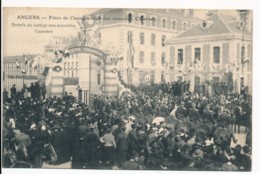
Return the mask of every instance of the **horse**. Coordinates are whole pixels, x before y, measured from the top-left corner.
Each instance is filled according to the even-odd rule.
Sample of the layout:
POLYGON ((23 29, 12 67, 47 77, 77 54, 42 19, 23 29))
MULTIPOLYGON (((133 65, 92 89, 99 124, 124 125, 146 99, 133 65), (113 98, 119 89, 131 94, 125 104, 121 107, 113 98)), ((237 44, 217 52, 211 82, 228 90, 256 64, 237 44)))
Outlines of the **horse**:
POLYGON ((208 138, 210 141, 213 135, 214 130, 214 126, 212 124, 204 123, 200 123, 202 124, 198 124, 196 127, 196 133, 195 131, 196 137, 196 142, 205 142, 208 138))
POLYGON ((225 148, 230 147, 231 143, 232 135, 226 128, 225 128, 220 127, 216 128, 213 134, 213 140, 215 145, 223 149, 227 149, 225 148))
POLYGON ((31 163, 32 164, 34 168, 41 168, 43 164, 44 161, 46 161, 52 164, 56 162, 57 160, 57 155, 53 147, 50 143, 38 142, 31 145, 26 148, 22 148, 22 152, 25 162, 31 163))

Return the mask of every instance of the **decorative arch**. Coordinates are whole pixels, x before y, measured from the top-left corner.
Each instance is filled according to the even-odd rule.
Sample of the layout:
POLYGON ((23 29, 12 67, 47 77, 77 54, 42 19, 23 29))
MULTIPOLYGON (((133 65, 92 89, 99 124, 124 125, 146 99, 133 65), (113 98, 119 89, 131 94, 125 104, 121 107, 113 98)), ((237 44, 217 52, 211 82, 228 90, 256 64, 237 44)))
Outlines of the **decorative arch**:
POLYGON ((74 47, 68 48, 70 54, 85 53, 93 54, 94 55, 100 58, 105 62, 103 63, 106 63, 107 55, 103 52, 95 48, 84 46, 78 46, 74 47))

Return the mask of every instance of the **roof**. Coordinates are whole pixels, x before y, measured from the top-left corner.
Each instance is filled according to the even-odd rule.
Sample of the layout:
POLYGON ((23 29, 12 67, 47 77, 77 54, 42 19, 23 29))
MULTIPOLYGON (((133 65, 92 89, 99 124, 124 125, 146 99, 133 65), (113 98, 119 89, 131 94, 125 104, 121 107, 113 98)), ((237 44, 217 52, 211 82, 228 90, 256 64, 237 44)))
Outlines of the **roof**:
MULTIPOLYGON (((206 22, 208 26, 207 28, 203 28, 202 26, 202 22, 187 30, 180 34, 175 37, 177 38, 184 38, 200 36, 214 35, 225 34, 237 33, 241 33, 244 32, 240 29, 239 25, 241 22, 236 20, 236 18, 218 13, 216 13, 210 17, 205 21, 203 22, 206 22)), ((250 33, 245 26, 244 33, 245 34, 250 34, 250 33)))
POLYGON ((19 62, 24 62, 24 56, 26 57, 28 61, 29 61, 37 56, 39 56, 39 54, 34 54, 32 55, 24 55, 10 56, 4 56, 3 59, 3 63, 15 63, 16 61, 17 59, 18 61, 19 62))
POLYGON ((182 18, 188 20, 200 20, 200 19, 196 17, 192 17, 189 15, 186 16, 181 13, 180 10, 180 9, 157 9, 148 8, 150 9, 136 8, 104 8, 105 9, 101 9, 94 12, 91 14, 96 14, 109 12, 115 10, 133 11, 140 12, 138 13, 143 13, 151 15, 155 15, 167 17, 174 18, 182 18))

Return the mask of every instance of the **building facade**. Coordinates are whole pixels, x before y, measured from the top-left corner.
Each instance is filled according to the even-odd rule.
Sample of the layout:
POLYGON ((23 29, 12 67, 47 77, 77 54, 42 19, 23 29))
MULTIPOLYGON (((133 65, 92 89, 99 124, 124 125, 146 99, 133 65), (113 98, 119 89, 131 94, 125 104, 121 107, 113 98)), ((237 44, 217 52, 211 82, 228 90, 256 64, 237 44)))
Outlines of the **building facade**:
MULTIPOLYGON (((164 74, 165 65, 169 62, 170 56, 165 47, 165 41, 174 37, 178 34, 188 29, 197 24, 200 20, 193 17, 193 10, 186 10, 148 9, 103 9, 84 17, 88 22, 87 18, 93 18, 93 23, 96 27, 98 44, 98 49, 102 50, 111 56, 123 58, 118 62, 117 67, 121 74, 123 80, 126 84, 135 85, 145 82, 151 82, 158 83, 164 80, 163 79, 162 74, 164 74), (147 77, 146 81, 143 77, 147 77)), ((86 22, 83 21, 83 25, 87 26, 86 22)))
POLYGON ((228 88, 229 93, 240 92, 243 88, 248 87, 249 93, 252 93, 252 15, 252 11, 239 11, 239 19, 219 13, 212 14, 208 19, 203 21, 192 28, 180 34, 173 39, 166 42, 168 53, 170 56, 170 62, 173 66, 168 75, 169 80, 172 81, 181 80, 190 81, 190 91, 198 90, 202 85, 206 94, 215 94, 214 85, 221 82, 228 88))
POLYGON ((50 95, 60 95, 66 91, 80 98, 87 98, 87 104, 90 96, 97 95, 114 96, 126 89, 126 85, 137 85, 143 83, 149 83, 151 82, 158 83, 165 80, 162 76, 165 69, 165 65, 168 64, 170 57, 165 47, 165 41, 188 29, 200 21, 193 17, 193 10, 180 10, 126 9, 102 9, 87 16, 83 16, 81 21, 78 21, 80 28, 77 38, 69 38, 55 37, 45 48, 46 66, 50 68, 46 82, 47 90, 50 95), (63 59, 62 63, 58 65, 62 68, 59 74, 52 71, 54 65, 53 61, 55 58, 54 51, 69 49, 69 56, 63 59), (90 83, 90 85, 84 84, 83 81, 90 83), (74 49, 80 49, 76 53, 74 49))

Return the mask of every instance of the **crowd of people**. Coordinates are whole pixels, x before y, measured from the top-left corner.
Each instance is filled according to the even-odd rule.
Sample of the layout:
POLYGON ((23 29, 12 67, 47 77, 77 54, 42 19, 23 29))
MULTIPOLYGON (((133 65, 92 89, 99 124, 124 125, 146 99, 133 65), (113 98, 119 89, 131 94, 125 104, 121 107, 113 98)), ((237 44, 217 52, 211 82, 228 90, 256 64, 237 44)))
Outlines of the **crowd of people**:
POLYGON ((93 105, 89 106, 79 101, 71 95, 66 93, 61 97, 40 98, 24 97, 13 95, 9 97, 5 95, 3 113, 3 136, 4 150, 3 155, 4 167, 10 167, 6 157, 12 152, 16 154, 17 160, 25 160, 23 153, 24 149, 40 142, 52 145, 58 158, 52 165, 57 165, 72 161, 72 168, 79 169, 87 168, 96 169, 118 169, 137 170, 141 169, 158 170, 175 170, 194 171, 198 170, 215 171, 251 171, 251 116, 252 104, 250 96, 235 94, 229 95, 207 96, 189 92, 188 87, 183 90, 181 95, 173 88, 173 84, 161 84, 160 87, 146 86, 147 90, 138 90, 133 94, 109 98, 100 96, 94 96, 93 105), (245 144, 238 144, 234 133, 242 131, 240 126, 244 126, 247 135, 245 144), (198 131, 199 127, 203 127, 204 133, 198 131), (226 132, 223 136, 217 129, 226 132), (230 146, 232 139, 235 146, 230 146))

